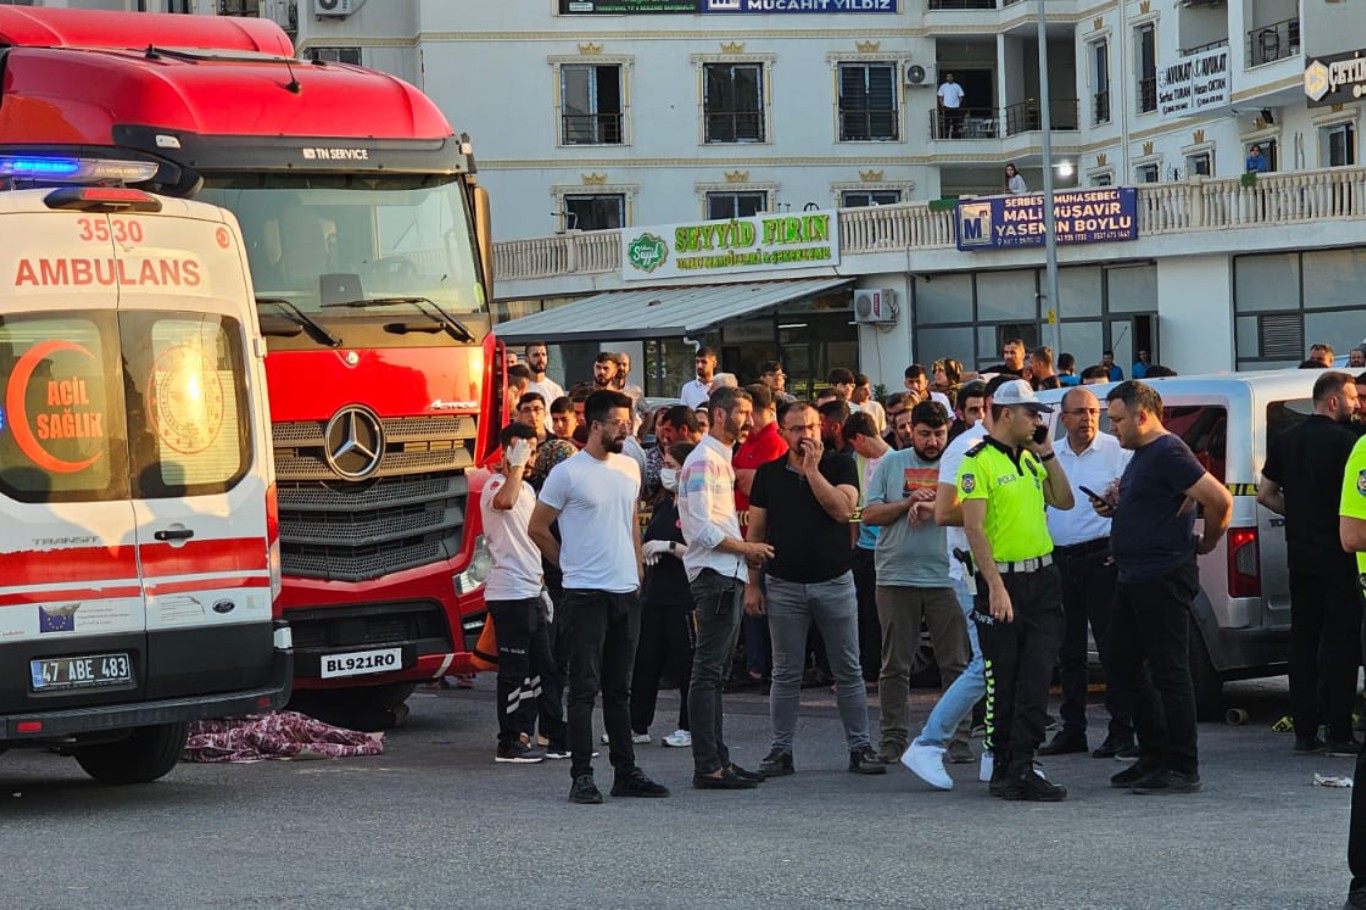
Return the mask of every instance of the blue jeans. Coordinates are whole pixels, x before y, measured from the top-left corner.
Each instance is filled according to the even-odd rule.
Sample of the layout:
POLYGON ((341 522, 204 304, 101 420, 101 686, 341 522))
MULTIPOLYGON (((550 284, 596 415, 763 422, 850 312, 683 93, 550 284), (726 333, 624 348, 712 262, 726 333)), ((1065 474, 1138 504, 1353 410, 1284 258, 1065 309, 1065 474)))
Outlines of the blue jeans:
POLYGON ((973 708, 986 692, 985 668, 975 623, 972 619, 974 601, 969 582, 957 578, 953 583, 953 588, 966 617, 972 657, 966 669, 943 694, 932 711, 920 735, 915 741, 916 745, 945 746, 951 740, 957 727, 971 714, 973 708))
POLYGON ((831 581, 806 584, 785 581, 769 574, 767 578, 767 609, 773 646, 773 671, 770 705, 774 749, 791 754, 799 710, 800 689, 805 660, 807 635, 813 620, 823 636, 836 686, 838 706, 849 751, 869 747, 867 695, 860 662, 857 603, 852 572, 847 572, 831 581))

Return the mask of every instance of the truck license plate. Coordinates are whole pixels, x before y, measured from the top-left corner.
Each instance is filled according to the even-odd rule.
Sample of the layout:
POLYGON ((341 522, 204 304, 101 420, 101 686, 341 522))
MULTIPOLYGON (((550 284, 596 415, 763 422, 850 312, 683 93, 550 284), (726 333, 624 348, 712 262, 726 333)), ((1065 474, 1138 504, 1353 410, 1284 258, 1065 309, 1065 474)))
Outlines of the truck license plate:
POLYGON ((325 655, 321 659, 321 679, 352 676, 398 671, 403 668, 402 648, 388 648, 374 650, 325 655))
POLYGON ((110 653, 95 655, 30 660, 32 687, 34 691, 51 691, 127 684, 132 682, 131 662, 127 653, 110 653))

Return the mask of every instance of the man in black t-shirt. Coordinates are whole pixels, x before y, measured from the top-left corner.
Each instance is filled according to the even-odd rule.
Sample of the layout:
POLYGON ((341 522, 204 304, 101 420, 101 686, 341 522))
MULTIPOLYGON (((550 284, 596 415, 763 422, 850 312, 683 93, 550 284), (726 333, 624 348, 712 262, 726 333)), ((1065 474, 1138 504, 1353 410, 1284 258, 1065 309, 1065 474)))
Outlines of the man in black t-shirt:
POLYGON ((1353 736, 1351 712, 1360 657, 1361 607, 1357 597, 1355 560, 1341 548, 1338 511, 1344 469, 1358 436, 1347 427, 1357 408, 1357 388, 1350 374, 1326 371, 1316 380, 1313 390, 1314 413, 1304 422, 1282 433, 1270 448, 1257 495, 1258 502, 1285 518, 1291 602, 1290 694, 1296 737, 1295 754, 1310 754, 1326 750, 1333 755, 1357 755, 1362 749, 1353 736), (1316 735, 1321 721, 1328 724, 1327 745, 1316 735), (1318 703, 1322 689, 1322 712, 1318 703))
POLYGON ((745 611, 751 615, 768 614, 773 648, 773 663, 770 710, 774 739, 772 750, 759 768, 769 777, 793 773, 792 753, 807 635, 813 620, 823 636, 837 689, 837 700, 849 752, 849 771, 861 774, 883 774, 886 769, 872 748, 868 732, 867 697, 859 659, 858 615, 853 577, 849 523, 858 499, 857 467, 849 457, 822 451, 820 416, 808 402, 792 402, 779 411, 778 426, 790 453, 757 469, 750 492, 747 541, 772 544, 774 556, 766 566, 765 590, 761 590, 758 569, 751 568, 745 592, 745 611))
POLYGON ((1111 550, 1118 572, 1118 603, 1109 629, 1114 667, 1107 668, 1122 691, 1134 693, 1134 724, 1142 756, 1134 765, 1110 778, 1112 786, 1131 788, 1138 793, 1188 793, 1200 790, 1194 690, 1189 665, 1190 608, 1200 585, 1196 556, 1213 551, 1228 526, 1233 501, 1227 489, 1201 466, 1183 440, 1162 427, 1163 404, 1153 387, 1133 380, 1120 383, 1107 396, 1109 421, 1122 446, 1135 452, 1117 485, 1091 504, 1099 514, 1112 518, 1111 550), (1190 499, 1203 508, 1203 535, 1194 537, 1195 512, 1190 499))

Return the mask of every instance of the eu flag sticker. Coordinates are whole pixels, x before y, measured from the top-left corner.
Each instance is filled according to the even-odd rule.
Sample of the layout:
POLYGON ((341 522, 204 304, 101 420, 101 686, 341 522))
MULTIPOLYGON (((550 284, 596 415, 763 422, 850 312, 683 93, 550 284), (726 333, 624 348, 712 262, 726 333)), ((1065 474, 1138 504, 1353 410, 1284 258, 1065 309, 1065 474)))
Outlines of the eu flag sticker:
POLYGON ((78 603, 47 607, 39 606, 40 633, 75 631, 75 615, 80 606, 78 603))

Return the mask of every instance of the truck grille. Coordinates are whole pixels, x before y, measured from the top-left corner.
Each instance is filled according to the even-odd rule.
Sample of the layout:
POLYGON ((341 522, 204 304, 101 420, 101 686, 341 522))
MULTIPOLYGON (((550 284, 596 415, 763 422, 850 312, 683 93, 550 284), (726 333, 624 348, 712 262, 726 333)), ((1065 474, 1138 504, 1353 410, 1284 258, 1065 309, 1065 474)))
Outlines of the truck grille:
POLYGON ((391 646, 426 640, 440 640, 448 651, 452 636, 440 603, 417 601, 350 607, 345 606, 291 611, 290 623, 295 651, 322 651, 353 647, 391 646))
POLYGON ((385 447, 377 470, 363 481, 345 481, 328 467, 325 450, 325 420, 280 423, 273 426, 284 575, 356 582, 453 558, 460 550, 469 488, 464 471, 473 465, 477 423, 474 417, 385 418, 385 447))

